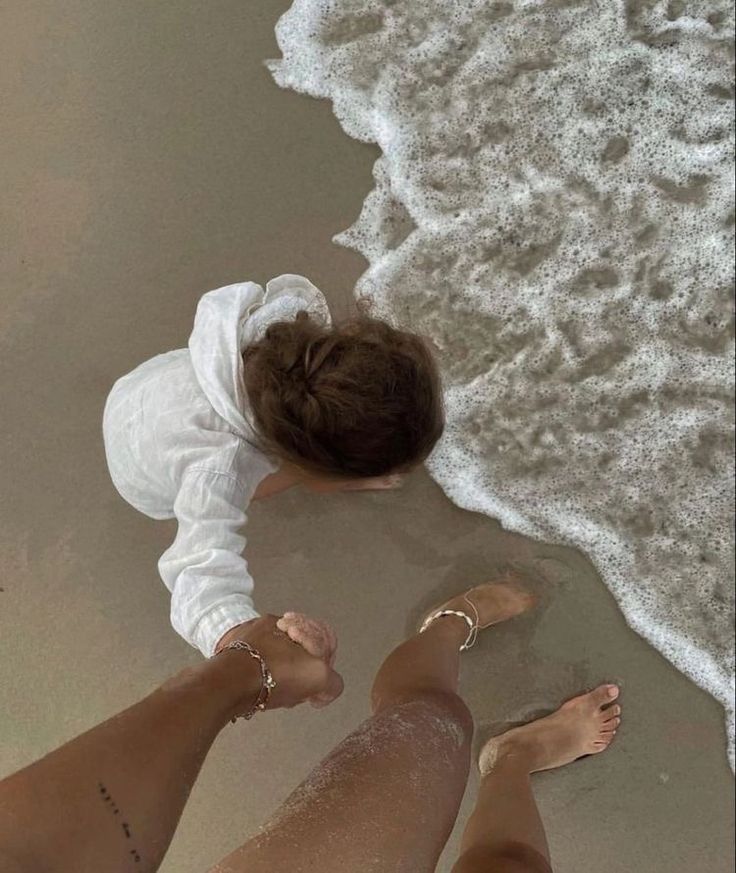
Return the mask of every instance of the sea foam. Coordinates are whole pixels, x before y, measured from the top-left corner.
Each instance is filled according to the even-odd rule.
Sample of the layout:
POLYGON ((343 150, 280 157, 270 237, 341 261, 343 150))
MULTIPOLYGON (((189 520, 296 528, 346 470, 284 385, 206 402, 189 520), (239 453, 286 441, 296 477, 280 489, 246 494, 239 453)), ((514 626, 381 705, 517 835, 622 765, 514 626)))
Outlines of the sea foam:
POLYGON ((347 134, 379 145, 383 153, 374 168, 375 184, 356 223, 336 240, 363 253, 370 265, 355 290, 372 299, 379 314, 431 337, 439 350, 446 386, 448 431, 428 464, 432 474, 456 504, 495 516, 507 527, 543 539, 573 544, 590 555, 633 628, 727 708, 733 744, 733 667, 732 510, 733 464, 733 8, 729 1, 522 0, 297 0, 276 27, 283 58, 269 64, 278 84, 330 100, 347 134))

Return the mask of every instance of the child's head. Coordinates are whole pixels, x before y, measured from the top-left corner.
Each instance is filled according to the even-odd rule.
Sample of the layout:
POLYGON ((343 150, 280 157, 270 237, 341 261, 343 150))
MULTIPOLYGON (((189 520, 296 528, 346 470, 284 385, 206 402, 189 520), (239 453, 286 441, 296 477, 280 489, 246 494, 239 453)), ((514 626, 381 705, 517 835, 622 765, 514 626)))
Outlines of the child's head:
POLYGON ((378 319, 363 317, 338 327, 323 328, 302 314, 294 321, 271 324, 263 338, 245 351, 245 386, 257 431, 266 450, 310 473, 331 478, 364 478, 405 471, 424 460, 440 437, 444 422, 440 381, 435 363, 427 345, 416 335, 395 329, 378 319))

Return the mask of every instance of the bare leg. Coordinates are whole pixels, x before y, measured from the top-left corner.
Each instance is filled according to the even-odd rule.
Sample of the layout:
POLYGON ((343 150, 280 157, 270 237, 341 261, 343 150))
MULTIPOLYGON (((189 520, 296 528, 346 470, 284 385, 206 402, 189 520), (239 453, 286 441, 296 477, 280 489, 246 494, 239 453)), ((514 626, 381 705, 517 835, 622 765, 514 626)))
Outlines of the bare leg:
POLYGON ((390 474, 385 476, 350 480, 311 479, 303 481, 304 485, 310 492, 324 494, 346 492, 397 490, 403 485, 405 477, 400 474, 390 474))
MULTIPOLYGON (((215 866, 216 873, 272 873, 276 870, 374 873, 429 873, 433 871, 454 823, 467 780, 473 720, 456 692, 459 666, 459 649, 469 630, 464 620, 450 615, 434 622, 424 634, 416 635, 397 648, 379 670, 372 693, 373 715, 348 737, 310 775, 255 837, 215 866)), ((476 600, 483 623, 491 619, 500 598, 479 588, 476 600)), ((520 597, 517 613, 529 604, 520 597)), ((510 617, 508 599, 506 595, 504 617, 510 617)), ((492 586, 499 593, 504 586, 492 586)))
MULTIPOLYGON (((415 694, 408 693, 409 676, 395 674, 402 682, 398 693, 391 692, 389 675, 382 671, 376 712, 333 751, 294 792, 259 834, 215 867, 217 873, 272 873, 277 870, 341 873, 348 871, 416 873, 433 870, 454 822, 468 776, 472 720, 461 699, 445 687, 454 683, 443 661, 455 661, 455 682, 457 670, 457 652, 467 633, 463 623, 457 619, 439 621, 426 634, 407 642, 407 672, 424 651, 429 662, 436 657, 443 662, 434 691, 424 672, 415 694)), ((397 671, 401 671, 401 647, 391 656, 397 671)))
POLYGON ((601 686, 592 692, 575 698, 565 704, 551 716, 511 730, 489 741, 481 753, 480 764, 483 776, 475 809, 468 823, 462 841, 460 858, 452 873, 546 873, 550 871, 548 847, 544 829, 533 795, 530 776, 533 772, 559 767, 584 755, 600 753, 608 747, 620 722, 620 706, 611 704, 618 694, 616 686, 601 686))
POLYGON ((359 479, 351 481, 345 484, 342 490, 347 491, 371 491, 394 490, 400 489, 403 485, 405 481, 405 476, 401 474, 388 474, 390 475, 365 479, 359 479))
POLYGON ((291 465, 285 464, 278 471, 265 477, 258 485, 253 495, 253 500, 261 500, 281 493, 297 485, 302 485, 308 490, 314 493, 323 494, 346 492, 396 490, 402 486, 405 478, 402 474, 392 474, 380 477, 349 480, 312 477, 294 469, 291 465))

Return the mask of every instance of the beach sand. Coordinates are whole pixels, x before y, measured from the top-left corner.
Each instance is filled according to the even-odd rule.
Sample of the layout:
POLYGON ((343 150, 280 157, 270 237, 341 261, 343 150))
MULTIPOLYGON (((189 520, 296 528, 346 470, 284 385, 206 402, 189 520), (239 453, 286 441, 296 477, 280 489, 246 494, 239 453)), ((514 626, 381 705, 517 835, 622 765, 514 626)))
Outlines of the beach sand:
MULTIPOLYGON (((185 344, 197 299, 207 289, 246 278, 262 282, 282 272, 304 273, 325 291, 337 316, 350 312, 350 291, 364 267, 359 257, 330 243, 332 235, 352 223, 369 188, 376 150, 346 138, 326 105, 277 88, 261 61, 277 54, 272 28, 289 1, 154 4, 24 3, 10 0, 0 28, 0 76, 4 94, 0 275, 2 462, 0 469, 0 689, 0 773, 9 773, 132 702, 198 655, 169 628, 167 592, 157 576, 156 561, 173 536, 173 526, 139 516, 119 498, 107 476, 99 422, 112 381, 147 357, 185 344)), ((246 534, 260 609, 309 611, 334 623, 342 636, 339 664, 348 685, 342 700, 321 713, 304 707, 228 727, 212 749, 162 869, 166 873, 199 873, 246 838, 321 757, 367 714, 370 680, 382 658, 427 608, 447 593, 482 580, 511 560, 529 570, 543 594, 538 613, 486 634, 465 660, 461 688, 478 722, 478 741, 505 723, 531 718, 599 681, 618 681, 623 688, 624 724, 608 753, 535 780, 556 866, 559 873, 582 873, 603 864, 607 873, 730 872, 733 854, 733 782, 726 760, 722 709, 627 628, 613 600, 583 555, 505 533, 493 520, 456 509, 426 475, 419 472, 400 493, 328 497, 291 493, 253 507, 246 534)), ((458 824, 465 822, 475 793, 472 778, 458 824)), ((450 870, 457 829, 439 871, 450 870)))

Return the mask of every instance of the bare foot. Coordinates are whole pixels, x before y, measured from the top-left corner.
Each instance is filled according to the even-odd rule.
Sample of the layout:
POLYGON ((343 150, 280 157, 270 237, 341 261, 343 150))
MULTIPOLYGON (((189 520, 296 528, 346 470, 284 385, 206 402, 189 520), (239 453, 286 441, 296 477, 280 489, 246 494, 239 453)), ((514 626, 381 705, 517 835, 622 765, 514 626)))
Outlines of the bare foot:
POLYGON ((472 620, 477 618, 479 629, 484 629, 492 625, 508 620, 528 610, 535 605, 537 598, 524 588, 519 578, 515 574, 507 573, 497 581, 482 584, 452 598, 432 612, 448 609, 466 613, 472 620))
POLYGON ((620 694, 616 685, 602 685, 592 691, 569 700, 551 715, 512 729, 488 741, 480 753, 479 764, 481 773, 485 775, 502 764, 513 763, 530 773, 563 766, 583 756, 601 753, 610 745, 621 721, 621 706, 612 703, 620 694))

